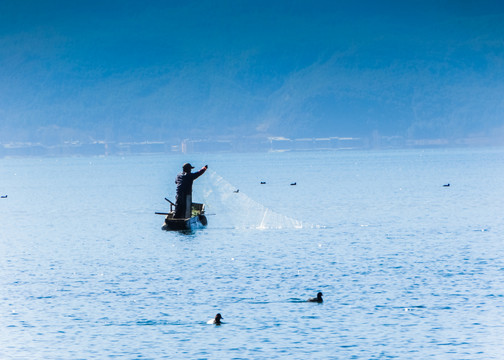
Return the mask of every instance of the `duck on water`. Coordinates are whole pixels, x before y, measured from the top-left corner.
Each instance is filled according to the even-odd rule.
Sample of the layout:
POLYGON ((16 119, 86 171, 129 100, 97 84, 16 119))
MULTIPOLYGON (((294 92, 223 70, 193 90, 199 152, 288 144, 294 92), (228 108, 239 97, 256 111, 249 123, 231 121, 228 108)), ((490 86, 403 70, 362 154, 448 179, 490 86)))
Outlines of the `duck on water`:
POLYGON ((322 292, 318 292, 317 295, 318 296, 314 298, 310 298, 306 301, 310 302, 314 302, 321 303, 323 302, 323 298, 321 297, 323 296, 322 292))
POLYGON ((221 325, 222 323, 221 321, 223 318, 220 313, 217 313, 215 317, 216 318, 210 319, 211 320, 207 321, 207 324, 221 325))

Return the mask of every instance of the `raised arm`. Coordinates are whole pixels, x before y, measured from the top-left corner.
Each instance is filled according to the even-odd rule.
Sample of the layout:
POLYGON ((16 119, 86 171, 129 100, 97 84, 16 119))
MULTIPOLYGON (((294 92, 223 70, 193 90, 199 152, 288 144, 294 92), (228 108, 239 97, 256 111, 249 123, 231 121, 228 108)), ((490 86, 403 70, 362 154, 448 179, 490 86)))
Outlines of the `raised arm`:
POLYGON ((203 167, 198 171, 194 173, 193 174, 193 179, 196 179, 203 174, 207 170, 208 166, 209 165, 206 165, 203 167))

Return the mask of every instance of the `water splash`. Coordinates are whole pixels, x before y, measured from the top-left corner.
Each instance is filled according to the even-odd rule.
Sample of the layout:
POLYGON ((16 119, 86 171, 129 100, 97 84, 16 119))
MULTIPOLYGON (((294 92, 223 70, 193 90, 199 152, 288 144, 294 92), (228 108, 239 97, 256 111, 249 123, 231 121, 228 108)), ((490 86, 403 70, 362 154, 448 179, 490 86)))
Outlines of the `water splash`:
POLYGON ((217 216, 210 220, 218 226, 237 228, 254 229, 299 229, 313 226, 287 216, 278 213, 257 202, 242 192, 235 192, 236 187, 234 187, 220 175, 213 171, 208 173, 206 181, 203 185, 202 193, 207 207, 207 213, 217 212, 217 216))

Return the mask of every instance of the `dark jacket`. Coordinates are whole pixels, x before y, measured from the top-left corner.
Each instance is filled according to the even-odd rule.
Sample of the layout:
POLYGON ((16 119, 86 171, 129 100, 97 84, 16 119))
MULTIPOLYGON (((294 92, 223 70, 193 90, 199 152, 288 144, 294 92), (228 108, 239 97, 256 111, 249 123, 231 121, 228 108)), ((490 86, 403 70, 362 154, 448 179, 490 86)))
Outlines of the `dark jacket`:
POLYGON ((178 174, 175 180, 176 188, 176 196, 180 198, 180 197, 192 194, 192 189, 193 181, 203 174, 207 169, 203 168, 198 171, 193 173, 185 173, 185 172, 178 174))

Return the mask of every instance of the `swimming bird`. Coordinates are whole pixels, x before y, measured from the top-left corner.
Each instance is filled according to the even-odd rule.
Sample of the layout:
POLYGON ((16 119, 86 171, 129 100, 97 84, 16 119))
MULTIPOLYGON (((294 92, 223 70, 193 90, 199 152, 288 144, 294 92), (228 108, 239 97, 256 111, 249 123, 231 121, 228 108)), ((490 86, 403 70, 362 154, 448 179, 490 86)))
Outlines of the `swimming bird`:
POLYGON ((293 186, 296 185, 296 182, 292 183, 289 185, 293 186))
POLYGON ((221 319, 223 319, 223 318, 220 313, 217 313, 214 319, 211 319, 206 323, 209 324, 221 325, 221 319))
POLYGON ((445 187, 449 187, 450 185, 450 183, 443 185, 445 187))
POLYGON ((235 193, 239 193, 239 189, 238 189, 233 192, 235 193))
POLYGON ((2 195, 1 198, 6 198, 9 196, 7 195, 2 195))
POLYGON ((266 184, 266 182, 265 181, 261 181, 261 184, 266 184))
POLYGON ((311 302, 315 302, 322 303, 323 301, 322 296, 324 295, 320 292, 318 292, 316 298, 310 298, 306 301, 311 302))

